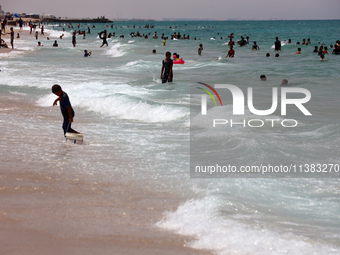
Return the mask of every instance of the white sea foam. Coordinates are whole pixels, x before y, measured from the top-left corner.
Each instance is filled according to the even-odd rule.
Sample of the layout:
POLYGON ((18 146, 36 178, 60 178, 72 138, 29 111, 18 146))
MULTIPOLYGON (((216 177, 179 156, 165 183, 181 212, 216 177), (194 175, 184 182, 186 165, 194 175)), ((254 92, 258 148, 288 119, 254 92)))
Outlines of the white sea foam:
POLYGON ((1 53, 0 55, 0 59, 14 58, 20 56, 18 55, 22 55, 26 53, 22 51, 10 51, 12 52, 5 53, 1 53))
POLYGON ((122 44, 118 42, 119 43, 116 43, 112 45, 110 44, 107 50, 105 50, 104 54, 107 55, 111 56, 112 57, 119 57, 124 56, 126 52, 125 52, 123 48, 123 44, 122 44))
POLYGON ((128 96, 114 96, 100 99, 94 101, 93 97, 91 102, 86 98, 76 98, 74 101, 75 105, 79 105, 93 111, 117 118, 123 119, 136 120, 144 122, 169 122, 183 117, 187 114, 180 109, 165 105, 151 104, 147 102, 131 100, 128 96))
POLYGON ((338 250, 324 243, 320 243, 314 240, 291 233, 282 232, 269 229, 263 226, 245 224, 242 215, 237 215, 229 218, 221 215, 220 206, 218 199, 211 197, 205 197, 204 199, 198 200, 190 200, 181 205, 175 212, 167 212, 162 220, 156 224, 158 227, 172 231, 181 235, 192 236, 195 240, 188 243, 188 246, 197 249, 207 249, 212 250, 219 255, 237 254, 270 255, 286 254, 295 255, 323 255, 338 254, 338 250))
POLYGON ((129 72, 144 71, 150 72, 150 70, 155 70, 153 69, 159 68, 159 63, 154 61, 138 60, 134 61, 131 61, 127 63, 119 69, 129 72))
POLYGON ((69 32, 65 31, 59 31, 51 29, 46 29, 45 31, 48 33, 50 38, 53 39, 60 39, 60 37, 63 33, 64 34, 63 38, 71 38, 72 36, 73 35, 69 32))
MULTIPOLYGON (((148 93, 145 89, 134 89, 127 85, 118 87, 119 86, 113 87, 109 91, 103 84, 99 83, 95 84, 91 83, 86 87, 82 84, 70 87, 66 86, 63 89, 71 96, 72 105, 76 107, 81 107, 100 114, 106 116, 129 120, 135 120, 152 123, 157 122, 168 122, 183 118, 188 115, 187 111, 182 107, 163 104, 155 102, 151 102, 145 98, 148 93), (81 87, 81 94, 79 92, 81 87)), ((51 106, 51 102, 55 101, 55 95, 50 94, 39 99, 36 103, 40 106, 46 107, 51 106)))
POLYGON ((133 61, 129 62, 124 66, 131 67, 129 66, 143 65, 145 62, 146 64, 146 61, 140 60, 136 61, 133 61))

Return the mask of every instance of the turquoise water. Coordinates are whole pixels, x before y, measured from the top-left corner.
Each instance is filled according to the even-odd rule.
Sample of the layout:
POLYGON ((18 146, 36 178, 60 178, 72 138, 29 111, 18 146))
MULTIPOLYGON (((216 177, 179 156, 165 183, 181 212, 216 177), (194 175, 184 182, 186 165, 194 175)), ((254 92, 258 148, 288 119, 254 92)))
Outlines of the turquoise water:
MULTIPOLYGON (((204 123, 190 123, 190 88, 201 81, 212 85, 220 83, 232 84, 244 89, 250 86, 256 88, 257 98, 261 100, 260 106, 265 105, 272 87, 279 87, 282 79, 288 79, 291 86, 306 88, 312 93, 312 101, 308 106, 317 125, 301 122, 306 125, 283 134, 281 129, 269 130, 231 129, 223 136, 229 144, 235 147, 235 160, 249 165, 255 160, 267 160, 275 162, 280 155, 308 162, 315 157, 339 164, 339 104, 336 98, 340 95, 339 82, 340 57, 330 54, 326 55, 327 62, 321 62, 319 57, 313 53, 314 46, 335 44, 339 37, 339 20, 324 21, 250 21, 216 22, 209 21, 185 22, 149 22, 154 28, 144 28, 147 22, 115 22, 112 28, 103 24, 81 24, 80 30, 91 28, 91 35, 77 36, 77 46, 73 48, 71 42, 71 34, 74 29, 64 26, 66 31, 62 31, 62 25, 46 25, 51 41, 39 37, 44 47, 37 48, 35 37, 15 41, 16 47, 25 51, 0 54, 0 91, 23 95, 50 112, 50 117, 45 119, 46 127, 54 135, 50 138, 56 143, 63 143, 60 111, 56 108, 49 108, 56 97, 49 90, 57 82, 68 94, 76 113, 74 128, 84 133, 85 145, 69 148, 75 157, 70 158, 49 148, 49 144, 39 143, 36 151, 27 152, 24 147, 13 148, 14 153, 28 159, 36 158, 48 164, 52 153, 56 153, 65 160, 70 168, 90 176, 95 175, 107 180, 138 180, 148 188, 167 190, 174 198, 180 193, 188 200, 173 212, 164 212, 166 217, 158 223, 159 227, 178 233, 195 237, 194 242, 187 244, 193 248, 214 250, 218 254, 339 254, 340 226, 339 222, 340 194, 338 179, 190 179, 189 162, 190 150, 189 141, 190 125, 197 125, 205 135, 208 130, 204 123), (160 84, 161 62, 166 51, 177 52, 185 61, 185 65, 174 65, 174 82, 170 84, 160 84), (252 51, 250 45, 241 48, 235 47, 236 54, 234 59, 223 59, 227 53, 227 36, 234 32, 236 42, 241 35, 250 37, 250 42, 257 41, 261 51, 252 51), (176 31, 190 36, 191 40, 167 40, 166 46, 162 46, 162 39, 151 39, 156 30, 159 37, 163 33, 168 37, 176 31), (116 33, 116 38, 108 39, 109 46, 100 48, 101 42, 97 34, 104 29, 116 33), (276 35, 283 42, 291 38, 292 43, 283 46, 279 58, 274 58, 275 53, 273 47, 276 35), (148 39, 130 37, 130 33, 138 31, 142 34, 150 34, 148 39), (294 44, 310 37, 312 44, 307 46, 294 44), (200 42, 204 48, 202 56, 196 55, 200 42), (93 52, 90 58, 82 57, 85 49, 93 52), (267 76, 267 82, 261 82, 259 77, 262 73, 267 76), (59 48, 52 48, 53 40, 58 40, 59 48), (303 49, 301 55, 294 54, 299 46, 303 49), (246 151, 246 156, 239 156, 238 151, 246 151), (271 54, 270 58, 264 57, 267 52, 271 54), (65 39, 58 39, 63 32, 65 39), (154 48, 158 54, 151 54, 154 48)), ((25 121, 26 127, 22 132, 23 137, 34 137, 39 129, 31 120, 21 120, 13 118, 8 121, 14 124, 25 121)), ((229 101, 224 108, 226 116, 230 116, 232 111, 229 101)))

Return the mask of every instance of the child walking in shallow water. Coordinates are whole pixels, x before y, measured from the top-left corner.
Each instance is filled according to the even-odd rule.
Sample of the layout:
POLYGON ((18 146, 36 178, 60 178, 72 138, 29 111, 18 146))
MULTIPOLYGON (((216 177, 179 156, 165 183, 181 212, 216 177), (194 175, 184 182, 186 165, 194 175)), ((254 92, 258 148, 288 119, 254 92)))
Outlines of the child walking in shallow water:
POLYGON ((56 84, 52 86, 52 92, 59 97, 54 101, 53 106, 57 104, 58 100, 60 104, 60 108, 64 119, 62 127, 64 131, 64 136, 67 132, 76 133, 80 133, 76 131, 71 128, 71 123, 73 122, 73 118, 75 114, 70 102, 68 96, 62 89, 59 85, 56 84))
POLYGON ((201 44, 199 44, 198 53, 198 55, 201 55, 203 50, 203 45, 201 44))
POLYGON ((165 56, 166 56, 165 60, 162 61, 162 65, 161 74, 162 83, 166 83, 168 80, 168 82, 172 82, 173 77, 173 73, 172 69, 173 65, 173 60, 171 58, 171 53, 168 51, 165 56), (164 75, 163 73, 164 71, 164 75))

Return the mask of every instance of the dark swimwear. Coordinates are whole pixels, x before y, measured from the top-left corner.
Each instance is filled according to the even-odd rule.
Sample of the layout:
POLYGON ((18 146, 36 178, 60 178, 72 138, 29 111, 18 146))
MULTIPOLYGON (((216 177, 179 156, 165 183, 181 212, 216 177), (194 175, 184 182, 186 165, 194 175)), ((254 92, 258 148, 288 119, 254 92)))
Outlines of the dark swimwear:
POLYGON ((281 50, 281 42, 279 41, 275 41, 275 51, 277 51, 281 50))
POLYGON ((164 59, 162 63, 164 67, 164 72, 162 80, 162 83, 166 83, 166 81, 171 82, 172 82, 173 76, 173 72, 171 72, 170 79, 168 79, 169 74, 172 66, 173 66, 173 60, 170 59, 170 60, 166 62, 165 63, 164 59))
POLYGON ((60 100, 60 108, 64 119, 62 127, 64 131, 64 135, 65 134, 71 129, 71 123, 69 122, 69 118, 70 118, 69 114, 67 110, 67 107, 70 107, 71 111, 72 117, 73 118, 75 114, 70 102, 69 99, 68 95, 64 92, 63 95, 60 100))

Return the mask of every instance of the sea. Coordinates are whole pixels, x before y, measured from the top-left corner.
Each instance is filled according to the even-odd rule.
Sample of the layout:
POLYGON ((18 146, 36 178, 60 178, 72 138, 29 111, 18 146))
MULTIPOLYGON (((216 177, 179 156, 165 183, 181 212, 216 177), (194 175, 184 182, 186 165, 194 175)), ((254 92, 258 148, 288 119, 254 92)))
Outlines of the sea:
MULTIPOLYGON (((210 21, 139 21, 135 20, 101 24, 90 23, 72 24, 44 24, 45 36, 39 35, 37 41, 33 35, 14 40, 16 51, 0 54, 0 92, 20 97, 32 103, 45 114, 25 112, 22 116, 1 114, 0 125, 9 134, 14 130, 17 139, 31 143, 28 150, 26 143, 3 139, 0 149, 2 156, 10 149, 7 162, 20 158, 28 165, 39 165, 34 171, 72 173, 76 176, 99 180, 108 183, 137 183, 142 187, 166 193, 174 204, 174 210, 165 210, 151 227, 190 238, 186 245, 196 250, 210 250, 213 254, 292 255, 321 255, 340 254, 340 183, 338 178, 340 159, 339 151, 340 137, 339 109, 340 83, 340 56, 332 54, 331 44, 335 44, 339 37, 340 20, 210 21), (224 124, 216 133, 209 123, 199 121, 199 116, 191 116, 191 112, 200 109, 199 98, 190 91, 202 84, 231 84, 241 89, 246 96, 248 87, 252 87, 257 101, 256 107, 266 110, 274 87, 280 92, 282 79, 288 79, 288 88, 303 88, 311 92, 311 100, 306 106, 313 116, 308 120, 298 109, 289 118, 298 120, 298 127, 269 126, 254 128, 249 125, 233 127, 224 124), (230 178, 226 176, 196 178, 190 174, 190 159, 198 148, 191 148, 191 138, 200 136, 210 137, 216 144, 223 145, 230 158, 241 165, 272 164, 283 161, 298 165, 322 164, 333 174, 328 176, 269 176, 260 175, 250 178, 245 175, 230 178), (84 144, 74 144, 64 141, 61 117, 59 106, 51 107, 56 97, 50 90, 53 84, 59 84, 68 95, 75 111, 73 128, 84 134, 84 144), (173 65, 173 82, 162 84, 160 74, 166 51, 179 54, 186 63, 173 65), (235 58, 225 58, 229 49, 228 43, 231 32, 235 43, 235 58), (116 35, 108 39, 108 46, 101 47, 102 41, 98 34, 103 30, 116 35), (323 44, 329 49, 323 62, 313 50, 323 44), (72 44, 72 32, 86 30, 85 38, 78 34, 76 48, 72 44), (250 44, 239 48, 237 42, 242 36, 249 37, 250 44), (280 52, 274 52, 274 43, 277 36, 283 45, 280 52), (174 33, 189 36, 189 39, 170 39, 174 33), (255 40, 260 49, 255 52, 250 48, 255 40), (302 46, 302 40, 310 38, 311 44, 302 46), (92 51, 92 56, 84 58, 84 50, 92 51), (163 47, 162 33, 169 38, 163 47), (197 55, 200 43, 203 47, 202 55, 197 55), (51 47, 56 39, 59 47, 51 47), (143 37, 131 36, 139 32, 143 37), (264 73, 266 81, 259 80, 264 73), (39 40, 44 47, 36 46, 39 40), (295 54, 300 47, 302 54, 295 54), (158 38, 152 39, 156 31, 158 38)), ((232 100, 224 101, 222 108, 208 103, 208 115, 213 116, 215 109, 221 109, 228 120, 233 118, 232 100)), ((214 153, 214 145, 205 148, 207 158, 214 153)), ((254 115, 246 109, 245 118, 264 119, 254 115)), ((284 119, 279 112, 266 118, 284 119)), ((138 212, 153 217, 152 211, 138 212)))

